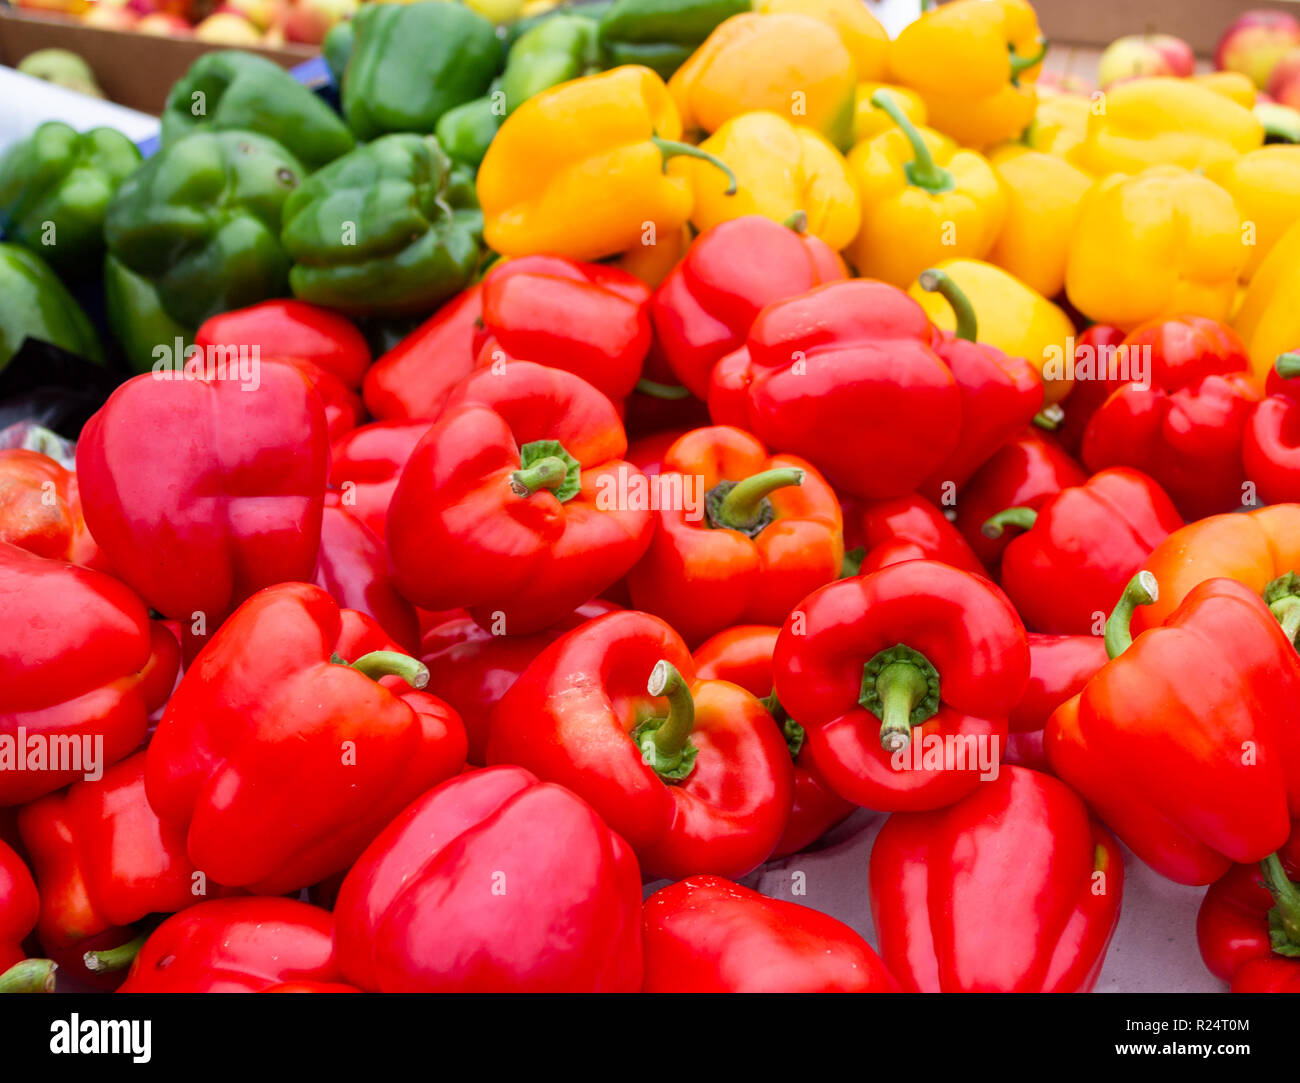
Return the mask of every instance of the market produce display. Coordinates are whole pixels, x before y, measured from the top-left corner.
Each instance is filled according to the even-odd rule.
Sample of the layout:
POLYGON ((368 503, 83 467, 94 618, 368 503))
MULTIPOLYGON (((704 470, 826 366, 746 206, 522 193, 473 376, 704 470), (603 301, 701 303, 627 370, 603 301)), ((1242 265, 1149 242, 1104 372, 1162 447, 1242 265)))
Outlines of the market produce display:
POLYGON ((351 5, 340 22, 301 0, 265 22, 322 45, 332 82, 313 90, 263 55, 207 51, 171 89, 155 144, 49 121, 0 154, 0 402, 23 412, 0 436, 0 991, 395 993, 804 992, 1091 992, 1123 915, 1126 867, 1205 891, 1194 933, 1207 971, 1233 992, 1300 991, 1300 171, 1300 22, 1256 11, 1227 29, 1213 70, 1167 33, 1117 40, 1102 57, 1097 89, 1043 70, 1049 47, 1029 0, 951 0, 927 8, 892 39, 860 0, 619 0, 498 6, 442 0, 351 5), (797 862, 861 808, 886 816, 856 881, 874 941, 811 905, 752 890, 766 861, 797 862), (94 399, 87 420, 55 406, 64 370, 94 399))

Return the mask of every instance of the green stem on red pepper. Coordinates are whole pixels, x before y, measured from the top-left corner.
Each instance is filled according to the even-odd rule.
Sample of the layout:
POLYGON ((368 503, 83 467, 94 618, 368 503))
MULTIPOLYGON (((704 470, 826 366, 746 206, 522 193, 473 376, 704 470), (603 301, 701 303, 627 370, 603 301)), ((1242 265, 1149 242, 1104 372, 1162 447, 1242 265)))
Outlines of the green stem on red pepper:
POLYGON ((808 218, 806 212, 801 209, 795 211, 784 220, 782 224, 797 233, 802 234, 807 230, 808 224, 808 218))
POLYGON ((84 952, 83 959, 87 970, 98 973, 103 972, 114 972, 126 969, 132 964, 147 939, 148 934, 143 933, 129 941, 112 949, 84 952))
POLYGON ((802 484, 806 472, 797 468, 774 468, 749 477, 739 482, 722 481, 706 494, 706 511, 710 524, 715 528, 733 529, 754 537, 774 519, 775 512, 768 497, 777 490, 802 484))
POLYGON ((1291 957, 1300 957, 1300 888, 1289 879, 1278 856, 1275 852, 1261 862, 1261 868, 1266 886, 1275 900, 1275 905, 1269 912, 1270 937, 1272 949, 1275 953, 1291 957))
POLYGON ((523 445, 520 450, 520 468, 510 475, 509 484, 512 492, 517 496, 526 498, 543 489, 549 490, 556 499, 564 504, 581 490, 580 465, 557 440, 539 440, 523 445))
POLYGON ((1152 604, 1158 599, 1158 584, 1151 572, 1144 570, 1139 572, 1130 580, 1114 610, 1106 623, 1104 640, 1109 659, 1115 659, 1133 643, 1130 624, 1136 606, 1152 604))
POLYGON ((902 110, 898 103, 887 89, 881 88, 873 93, 870 100, 873 106, 885 112, 900 129, 912 147, 914 160, 905 164, 904 171, 910 184, 936 194, 952 190, 955 186, 955 180, 952 174, 938 165, 919 131, 902 110))
POLYGON ((986 538, 995 539, 1001 537, 1006 527, 1013 526, 1026 531, 1032 528, 1037 520, 1038 512, 1032 508, 1021 506, 1006 509, 989 518, 981 527, 981 532, 986 538))
POLYGON ((670 159, 678 156, 695 158, 709 163, 724 173, 729 178, 729 187, 724 191, 724 195, 733 195, 737 191, 738 181, 733 171, 719 158, 693 145, 678 141, 668 140, 652 135, 651 142, 660 150, 665 166, 670 159))
POLYGON ((797 760, 806 738, 806 730, 787 714, 774 689, 760 701, 781 730, 792 760, 797 760))
POLYGON ((399 676, 415 689, 425 689, 429 680, 429 671, 423 663, 412 657, 396 651, 380 650, 367 653, 351 663, 335 652, 330 659, 331 663, 347 666, 376 681, 385 676, 399 676))
POLYGON ((1035 415, 1031 422, 1037 427, 1049 431, 1055 431, 1060 428, 1065 419, 1065 410, 1058 404, 1051 404, 1046 406, 1035 415))
POLYGON ((58 969, 57 964, 48 959, 25 959, 11 967, 0 975, 0 995, 11 993, 53 993, 55 986, 55 973, 58 969))
POLYGON ((690 391, 684 386, 664 384, 641 377, 635 387, 636 392, 658 399, 671 401, 684 399, 690 396, 690 391))
POLYGON ((1265 588, 1263 599, 1282 627, 1288 639, 1293 645, 1297 645, 1297 636, 1300 636, 1300 576, 1295 572, 1289 572, 1270 582, 1265 588))
POLYGON ((694 726, 694 702, 686 682, 676 667, 666 660, 660 660, 653 669, 647 684, 649 695, 666 697, 669 702, 669 713, 665 716, 655 716, 644 721, 633 730, 632 736, 646 763, 667 783, 684 780, 693 768, 698 751, 690 739, 694 726))
POLYGON ((939 705, 939 676, 936 669, 923 654, 903 644, 879 651, 864 667, 859 704, 882 720, 880 735, 881 747, 889 753, 908 747, 911 737, 911 728, 924 722, 937 712, 939 705))
POLYGON ((974 309, 969 299, 948 273, 935 268, 930 268, 921 273, 918 280, 922 288, 928 292, 937 292, 948 302, 954 313, 956 321, 955 334, 957 338, 972 342, 977 340, 978 323, 974 309))
POLYGON ((1274 366, 1275 370, 1279 376, 1285 379, 1290 379, 1300 376, 1300 351, 1281 354, 1277 359, 1274 366))

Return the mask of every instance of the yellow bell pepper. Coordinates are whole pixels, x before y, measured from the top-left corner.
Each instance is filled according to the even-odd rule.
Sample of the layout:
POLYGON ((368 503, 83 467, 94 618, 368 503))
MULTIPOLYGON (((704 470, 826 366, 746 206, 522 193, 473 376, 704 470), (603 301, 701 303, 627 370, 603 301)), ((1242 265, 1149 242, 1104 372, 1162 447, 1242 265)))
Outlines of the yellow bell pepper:
POLYGON ((1034 117, 1024 136, 1024 143, 1032 149, 1062 157, 1071 157, 1086 137, 1089 116, 1095 108, 1101 108, 1091 98, 1076 94, 1040 90, 1034 117))
POLYGON ((1152 165, 1165 164, 1181 166, 1190 170, 1211 170, 1263 144, 1263 127, 1251 110, 1196 82, 1169 76, 1128 80, 1106 91, 1104 112, 1090 114, 1086 139, 1078 151, 1077 164, 1100 177, 1113 172, 1136 173, 1152 165))
POLYGON ((1196 74, 1190 77, 1191 81, 1214 91, 1248 109, 1252 109, 1256 102, 1257 90, 1253 81, 1247 76, 1239 72, 1231 71, 1216 71, 1196 74))
MULTIPOLYGON (((1003 269, 979 260, 957 258, 936 264, 936 268, 947 273, 969 300, 976 314, 979 341, 993 345, 1009 355, 1023 357, 1041 374, 1050 359, 1064 357, 1075 328, 1069 317, 1061 308, 1003 269)), ((908 287, 908 293, 923 306, 932 322, 946 330, 955 330, 956 319, 951 307, 940 294, 926 292, 917 282, 908 287)), ((1061 401, 1069 392, 1073 381, 1062 371, 1044 378, 1044 401, 1047 406, 1061 401)))
POLYGON ((865 80, 858 85, 855 98, 854 145, 894 128, 894 122, 890 116, 872 104, 871 99, 876 90, 884 89, 893 95, 904 115, 919 128, 927 125, 928 116, 924 102, 920 95, 911 89, 891 84, 865 80))
POLYGON ((1074 307, 1092 319, 1128 330, 1147 320, 1192 314, 1223 321, 1230 312, 1237 281, 1248 252, 1242 243, 1241 217, 1229 193, 1205 176, 1174 166, 1155 166, 1134 176, 1115 174, 1098 183, 1085 199, 1070 246, 1066 272, 1066 293, 1074 307))
POLYGON ((839 148, 851 145, 857 70, 850 51, 828 23, 805 15, 745 13, 724 20, 671 78, 669 88, 685 129, 713 132, 733 116, 760 110, 771 111, 822 132, 839 148))
POLYGON ((1278 240, 1300 217, 1300 145, 1269 145, 1243 155, 1228 164, 1210 172, 1211 178, 1225 188, 1234 199, 1243 219, 1243 242, 1247 247, 1247 260, 1241 276, 1247 280, 1251 278, 1278 240))
POLYGON ((599 260, 631 249, 651 228, 656 236, 673 235, 689 220, 692 193, 684 177, 665 175, 666 161, 675 155, 702 155, 698 148, 680 143, 681 123, 663 80, 646 67, 624 66, 560 84, 528 99, 506 118, 484 157, 477 176, 477 192, 484 218, 484 237, 490 248, 506 256, 547 253, 583 260, 599 260))
POLYGON ((837 250, 844 248, 858 232, 861 217, 858 193, 844 158, 818 131, 795 125, 776 113, 762 111, 743 114, 729 120, 699 146, 731 168, 739 187, 734 195, 726 195, 727 177, 708 162, 677 157, 669 167, 669 174, 687 177, 695 196, 691 222, 700 232, 726 220, 755 213, 782 223, 801 211, 806 216, 807 230, 837 250))
POLYGON ((1003 221, 1006 198, 990 164, 977 152, 961 149, 939 133, 913 126, 888 90, 880 90, 872 100, 893 119, 896 128, 854 147, 847 160, 861 199, 862 223, 859 232, 844 252, 861 276, 880 279, 904 289, 920 272, 946 258, 961 256, 983 257, 995 241, 1003 221))
POLYGON ((1264 378, 1280 354, 1300 348, 1300 222, 1297 222, 1277 241, 1254 275, 1233 324, 1249 350, 1252 368, 1257 376, 1264 378))
POLYGON ((692 230, 686 225, 667 237, 643 238, 643 242, 636 245, 613 261, 615 265, 640 279, 653 289, 657 287, 685 255, 693 238, 692 230))
POLYGON ((990 155, 990 162, 1007 195, 1007 212, 1000 232, 987 260, 1001 267, 1047 298, 1055 296, 1063 289, 1069 245, 1083 197, 1095 182, 1093 178, 1064 159, 1017 144, 1005 144, 990 155))
POLYGON ((797 14, 817 19, 831 26, 838 34, 854 60, 859 80, 879 80, 884 78, 890 35, 867 9, 862 0, 756 0, 755 10, 764 14, 797 14))
POLYGON ((917 90, 926 102, 930 125, 968 147, 985 148, 1019 137, 1034 117, 1036 101, 1034 85, 1046 49, 1033 8, 1024 0, 957 0, 933 9, 908 25, 891 45, 888 57, 891 80, 917 90))

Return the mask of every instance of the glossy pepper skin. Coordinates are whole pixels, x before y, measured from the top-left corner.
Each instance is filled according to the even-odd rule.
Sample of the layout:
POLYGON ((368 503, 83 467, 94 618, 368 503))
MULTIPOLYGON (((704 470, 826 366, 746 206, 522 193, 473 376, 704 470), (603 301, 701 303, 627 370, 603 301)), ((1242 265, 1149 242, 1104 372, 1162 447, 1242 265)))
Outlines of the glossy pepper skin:
POLYGON ((26 448, 0 449, 0 542, 6 542, 39 556, 67 561, 74 564, 108 571, 106 559, 86 528, 76 476, 49 456, 26 448))
POLYGON ((423 691, 428 672, 414 659, 401 653, 376 622, 356 611, 341 609, 320 587, 288 582, 258 593, 233 614, 186 672, 169 703, 147 752, 146 783, 150 803, 164 821, 185 831, 190 859, 216 882, 261 893, 282 893, 313 884, 347 868, 392 816, 421 791, 461 770, 466 749, 463 725, 448 704, 423 691))
POLYGON ((358 140, 372 140, 389 132, 429 133, 447 110, 484 95, 501 66, 503 50, 490 21, 467 7, 433 3, 420 3, 360 10, 353 23, 354 41, 347 63, 341 98, 343 115, 358 140))
POLYGON ((489 368, 475 371, 449 399, 444 415, 421 438, 402 473, 391 502, 386 533, 390 565, 398 589, 416 605, 435 610, 465 606, 488 626, 503 613, 507 634, 524 634, 547 627, 621 578, 645 552, 654 525, 648 502, 631 498, 645 483, 639 471, 621 460, 627 441, 611 402, 577 375, 524 361, 508 362, 500 375, 489 368))
POLYGON ((441 411, 446 396, 474 367, 473 343, 482 313, 482 285, 478 284, 463 291, 444 303, 432 316, 376 360, 366 373, 363 385, 363 397, 367 410, 378 420, 435 419, 441 411))
POLYGON ((662 888, 645 900, 645 974, 643 991, 649 993, 849 993, 896 992, 899 986, 867 942, 845 924, 806 906, 767 897, 718 876, 700 874, 662 888))
POLYGON ((616 267, 540 255, 509 260, 492 268, 482 281, 482 332, 476 336, 475 353, 483 361, 522 359, 573 372, 617 402, 633 392, 653 337, 648 311, 651 289, 633 275, 616 267))
POLYGON ((150 621, 144 604, 124 584, 102 573, 34 555, 0 542, 0 592, 5 614, 0 650, 0 806, 22 804, 124 758, 137 748, 145 734, 148 717, 169 695, 179 659, 176 639, 160 624, 150 621), (53 770, 52 758, 78 769, 53 770), (47 745, 48 751, 36 758, 34 744, 47 745))
POLYGON ((1027 638, 1030 654, 1030 678, 1024 694, 1009 716, 1009 723, 1012 735, 1042 730, 1055 709, 1081 691, 1084 686, 1109 660, 1103 637, 1099 635, 1061 635, 1030 632, 1027 638))
POLYGON ((510 46, 500 82, 507 114, 523 102, 550 87, 599 71, 604 67, 633 61, 614 59, 612 64, 602 64, 598 25, 595 19, 576 11, 572 14, 560 12, 521 33, 510 46))
POLYGON ((1146 386, 1132 381, 1121 386, 1095 411, 1083 435, 1082 460, 1093 471, 1120 465, 1141 469, 1161 485, 1187 519, 1195 519, 1248 504, 1252 495, 1242 460, 1242 439, 1250 418, 1263 395, 1247 369, 1248 359, 1240 339, 1226 326, 1194 315, 1140 326, 1122 344, 1131 353, 1149 345, 1150 370, 1146 386))
POLYGON ((1265 603, 1241 583, 1217 578, 1197 585, 1166 621, 1129 641, 1128 618, 1134 606, 1159 592, 1155 578, 1145 571, 1134 578, 1107 626, 1107 647, 1112 659, 1076 696, 1055 711, 1045 731, 1045 746, 1053 771, 1085 799, 1128 846, 1159 873, 1178 883, 1206 884, 1223 875, 1232 864, 1261 860, 1279 847, 1290 834, 1289 810, 1300 800, 1300 751, 1296 736, 1297 692, 1300 688, 1300 656, 1265 603))
POLYGON ((358 392, 371 361, 370 349, 361 333, 349 320, 335 312, 297 300, 280 299, 214 316, 196 330, 193 341, 201 349, 235 348, 256 349, 259 360, 286 363, 299 369, 322 398, 331 440, 356 427, 364 413, 358 392))
POLYGON ((771 856, 779 858, 804 850, 854 811, 856 806, 837 795, 819 772, 806 746, 805 733, 797 721, 788 716, 776 698, 772 678, 772 658, 779 627, 759 625, 741 625, 719 632, 692 652, 699 680, 723 680, 738 684, 762 701, 780 727, 794 764, 794 803, 788 823, 771 856))
POLYGON ((896 814, 884 825, 872 849, 869 874, 871 908, 884 962, 907 992, 1090 992, 1095 984, 1120 913, 1124 878, 1122 853, 1117 843, 1069 788, 1052 777, 1012 765, 958 803, 937 811, 896 814))
POLYGON ((1087 425, 1093 415, 1113 392, 1126 382, 1127 373, 1120 363, 1124 355, 1116 349, 1123 344, 1126 334, 1118 328, 1107 324, 1093 324, 1076 337, 1074 360, 1076 376, 1067 399, 1063 404, 1064 418, 1052 432, 1052 439, 1075 457, 1079 455, 1087 425), (1086 371, 1088 379, 1081 378, 1086 371))
POLYGON ((1240 305, 1233 317, 1233 327, 1246 345, 1250 356, 1252 371, 1259 377, 1266 377, 1279 355, 1293 349, 1300 340, 1300 220, 1284 233, 1258 268, 1240 305))
POLYGON ((812 462, 839 491, 870 499, 885 499, 909 492, 947 459, 958 444, 962 394, 951 372, 935 351, 937 333, 917 304, 886 283, 860 279, 818 286, 807 293, 767 305, 751 326, 745 347, 713 368, 709 410, 716 422, 746 428, 774 450, 799 456, 812 462))
POLYGON ((1300 874, 1297 847, 1300 836, 1294 834, 1281 849, 1258 864, 1236 865, 1208 888, 1197 915, 1197 942, 1204 963, 1215 976, 1230 984, 1232 992, 1271 992, 1300 979, 1300 893, 1293 879, 1300 874))
POLYGON ((912 560, 825 586, 807 598, 781 628, 773 661, 776 692, 785 709, 804 726, 812 758, 836 792, 859 805, 883 811, 921 810, 943 807, 980 788, 982 773, 994 766, 1007 732, 1007 715, 1022 696, 1028 680, 1029 657, 1023 625, 1006 597, 987 580, 934 561, 912 560))
POLYGON ((1242 455, 1246 476, 1253 482, 1262 501, 1268 503, 1292 502, 1300 499, 1300 382, 1300 350, 1280 356, 1269 376, 1266 388, 1267 397, 1259 403, 1247 422, 1243 436, 1242 455))
POLYGON ((166 313, 181 324, 192 327, 221 312, 243 307, 287 292, 290 260, 280 242, 281 213, 287 198, 307 175, 304 167, 290 152, 268 137, 247 130, 199 131, 166 145, 123 181, 109 206, 105 221, 105 237, 110 254, 154 285, 166 313))
POLYGON ((337 952, 347 979, 367 990, 393 992, 634 992, 641 983, 640 873, 631 850, 584 801, 562 787, 541 781, 521 767, 488 768, 459 776, 424 794, 387 826, 355 864, 344 881, 335 908, 337 952))
POLYGON ((751 0, 616 0, 601 14, 598 25, 598 38, 601 49, 613 65, 636 64, 648 67, 666 81, 708 37, 717 26, 728 18, 751 10, 751 0))
POLYGON ((1297 204, 1300 199, 1300 146, 1276 144, 1249 151, 1210 171, 1210 177, 1231 194, 1242 212, 1243 219, 1255 224, 1255 241, 1242 272, 1243 279, 1249 281, 1278 242, 1295 222, 1300 221, 1297 204))
POLYGON ((0 159, 0 235, 40 255, 62 274, 81 275, 101 256, 104 244, 102 232, 107 205, 118 185, 140 165, 140 152, 126 136, 112 128, 99 127, 80 133, 61 121, 47 121, 26 138, 13 143, 0 159))
POLYGON ((184 831, 159 821, 145 795, 145 753, 139 752, 106 769, 100 779, 77 781, 65 790, 47 795, 21 808, 18 822, 25 849, 30 855, 40 891, 41 904, 38 931, 43 949, 78 980, 113 988, 125 978, 125 969, 88 972, 83 956, 87 950, 116 947, 136 936, 131 926, 149 915, 174 913, 222 891, 195 868, 186 854, 184 831))
POLYGON ((239 604, 261 587, 287 581, 309 582, 317 559, 328 452, 324 414, 304 377, 290 366, 269 364, 257 371, 255 389, 231 371, 228 378, 207 379, 135 377, 118 388, 84 428, 77 449, 77 470, 87 524, 118 575, 156 611, 181 622, 200 643, 239 604), (160 459, 161 447, 174 450, 160 459))
POLYGON ((471 192, 457 184, 451 162, 433 137, 397 132, 364 144, 315 173, 286 201, 283 211, 283 246, 294 263, 288 279, 296 297, 355 316, 425 314, 467 285, 478 260, 480 224, 471 192))
POLYGON ((1012 508, 991 517, 985 527, 990 534, 1015 526, 1022 530, 1003 551, 999 581, 1029 628, 1045 633, 1096 635, 1128 584, 1158 543, 1183 525, 1183 519, 1161 487, 1141 472, 1122 467, 1098 471, 1082 486, 1068 488, 1033 507, 1012 508))
POLYGON ((682 260, 656 289, 650 308, 656 340, 677 379, 700 399, 707 398, 712 367, 724 356, 741 347, 756 316, 767 304, 801 294, 819 285, 848 277, 842 260, 820 238, 771 221, 756 214, 725 221, 699 234, 682 260))
POLYGON ((430 422, 382 421, 361 426, 346 433, 332 445, 329 481, 341 507, 358 518, 381 540, 385 537, 388 509, 403 469, 417 444, 430 427, 430 422))
POLYGON ((40 902, 36 885, 25 863, 7 843, 0 841, 0 988, 4 988, 3 979, 8 970, 26 958, 21 945, 36 925, 40 902))
POLYGON ((263 56, 236 50, 222 50, 198 56, 182 78, 172 85, 162 114, 161 135, 165 145, 197 130, 248 130, 272 138, 290 153, 311 172, 353 149, 356 141, 343 120, 328 104, 279 65, 263 56))
POLYGON ((120 993, 237 993, 262 992, 287 982, 339 983, 343 978, 334 951, 332 918, 328 912, 296 900, 274 897, 250 897, 206 901, 168 918, 150 934, 131 967, 120 993))
POLYGON ((866 575, 889 565, 916 559, 936 560, 973 574, 986 575, 986 571, 963 536, 935 505, 922 497, 913 494, 887 500, 864 503, 850 502, 845 508, 846 573, 866 575))
POLYGON ((102 346, 85 312, 46 263, 28 250, 16 244, 0 243, 0 371, 4 368, 29 336, 48 342, 92 361, 102 363, 104 359, 102 346))
POLYGON ((785 829, 794 797, 790 754, 781 733, 760 701, 740 687, 723 681, 697 681, 687 646, 667 624, 647 614, 632 611, 608 614, 566 634, 541 653, 500 701, 492 717, 488 749, 489 763, 517 763, 543 778, 567 786, 590 803, 632 847, 647 878, 684 876, 707 871, 738 877, 769 857, 785 829))
POLYGON ((890 46, 887 63, 893 80, 918 92, 924 100, 931 125, 967 146, 981 148, 1018 138, 1033 118, 1036 102, 1034 83, 1038 76, 1045 47, 1033 8, 1024 0, 963 0, 931 9, 906 27, 890 46))
POLYGON ((577 608, 571 615, 543 630, 529 635, 498 635, 466 615, 453 616, 426 629, 422 636, 419 657, 429 670, 431 686, 461 715, 468 737, 468 762, 478 765, 485 763, 491 713, 501 698, 543 649, 565 633, 593 618, 617 610, 619 606, 601 599, 595 599, 577 608))
POLYGON ((163 306, 158 289, 152 281, 133 271, 110 253, 103 258, 103 281, 107 323, 111 337, 130 370, 137 373, 151 372, 159 357, 159 346, 173 352, 179 340, 182 352, 192 337, 193 328, 182 324, 169 315, 163 306))
POLYGON ((657 527, 644 557, 627 575, 633 606, 663 618, 692 645, 736 623, 779 624, 809 592, 839 576, 844 553, 841 512, 835 493, 811 464, 794 456, 770 455, 756 436, 726 425, 691 430, 666 450, 659 475, 661 508, 656 512, 657 527), (666 483, 676 474, 684 495, 690 487, 694 500, 665 500, 666 483))

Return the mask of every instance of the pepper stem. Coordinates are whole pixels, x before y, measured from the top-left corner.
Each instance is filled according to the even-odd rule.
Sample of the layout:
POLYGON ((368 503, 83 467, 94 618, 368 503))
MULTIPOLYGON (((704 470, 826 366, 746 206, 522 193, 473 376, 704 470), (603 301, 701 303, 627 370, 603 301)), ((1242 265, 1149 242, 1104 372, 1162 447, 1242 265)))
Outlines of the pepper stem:
POLYGON ((694 725, 694 703, 687 683, 673 664, 661 659, 653 668, 647 684, 649 695, 666 697, 670 703, 668 716, 649 718, 634 729, 632 736, 645 761, 664 781, 679 781, 687 777, 693 768, 697 750, 690 740, 694 725))
POLYGON ((718 525, 746 531, 754 529, 764 517, 764 503, 770 494, 782 488, 801 485, 806 472, 797 468, 777 468, 758 473, 737 483, 726 492, 716 510, 714 518, 718 525))
POLYGON ((1027 531, 1033 527, 1038 517, 1038 512, 1031 508, 1022 506, 1016 506, 1004 510, 991 517, 982 525, 981 532, 987 538, 994 539, 1001 537, 1006 526, 1013 526, 1027 531))
POLYGON ((883 87, 873 93, 870 99, 872 106, 885 112, 901 130, 913 149, 914 160, 905 165, 905 173, 910 184, 927 190, 935 194, 952 190, 955 185, 955 180, 949 171, 938 166, 929 148, 916 127, 905 114, 894 97, 883 87))
POLYGON ((1300 376, 1300 351, 1281 354, 1277 359, 1274 366, 1275 370, 1279 376, 1285 379, 1290 379, 1300 376))
POLYGON ((1131 621, 1135 608, 1140 605, 1153 604, 1159 597, 1157 581, 1151 572, 1144 570, 1139 572, 1130 580, 1114 610, 1106 623, 1104 641, 1109 659, 1117 658, 1132 644, 1131 621))
POLYGON ((906 748, 910 742, 912 726, 922 723, 935 714, 939 706, 939 676, 935 668, 923 654, 903 644, 898 644, 877 653, 864 667, 859 704, 882 721, 880 736, 881 748, 890 753, 906 748))
POLYGON ((636 392, 653 398, 672 401, 688 398, 691 394, 688 389, 679 385, 670 385, 643 378, 639 379, 635 387, 636 392))
POLYGON ((937 292, 948 302, 954 313, 956 320, 955 337, 972 342, 976 342, 978 328, 976 315, 969 299, 947 272, 934 268, 923 271, 919 277, 920 286, 928 292, 937 292))
POLYGON ((1269 916, 1274 950, 1284 954, 1300 954, 1300 889, 1287 875, 1278 855, 1274 852, 1260 863, 1265 884, 1275 900, 1275 905, 1269 916))
POLYGON ((0 975, 0 995, 11 993, 53 993, 55 986, 55 973, 59 967, 50 959, 25 959, 14 965, 0 975))
POLYGON ((733 195, 737 191, 738 183, 735 174, 722 160, 706 151, 687 143, 665 139, 652 135, 651 142, 660 150, 665 166, 671 158, 679 156, 695 158, 710 163, 724 173, 729 178, 729 187, 724 191, 724 195, 733 195))
POLYGON ((377 681, 386 676, 399 676, 415 689, 422 689, 427 686, 429 679, 429 671, 423 663, 412 657, 396 651, 380 650, 367 653, 350 664, 343 656, 336 653, 331 658, 331 663, 347 666, 377 681))
POLYGON ((1026 71, 1043 61, 1047 52, 1048 44, 1045 38, 1039 37, 1037 41, 1038 47, 1037 52, 1029 56, 1019 56, 1012 45, 1008 45, 1012 84, 1017 86, 1019 77, 1026 71))
POLYGON ((1065 410, 1058 404, 1050 404, 1038 412, 1032 420, 1033 425, 1046 431, 1054 431, 1060 428, 1065 419, 1065 410))
POLYGON ((1295 572, 1289 572, 1271 581, 1266 587, 1263 596, 1264 601, 1281 625, 1285 635, 1294 646, 1297 642, 1297 636, 1300 632, 1300 576, 1295 572))
POLYGON ((530 466, 513 472, 510 478, 510 487, 515 494, 522 497, 530 496, 542 488, 556 490, 566 479, 568 472, 568 466, 560 457, 550 456, 539 460, 530 466))
POLYGON ((119 971, 128 968, 136 957, 147 939, 147 934, 143 933, 133 939, 115 948, 99 951, 88 951, 84 953, 83 960, 87 970, 98 973, 119 971))
POLYGON ((807 230, 808 224, 808 220, 807 213, 801 209, 795 211, 784 220, 782 224, 797 233, 802 234, 807 230))

